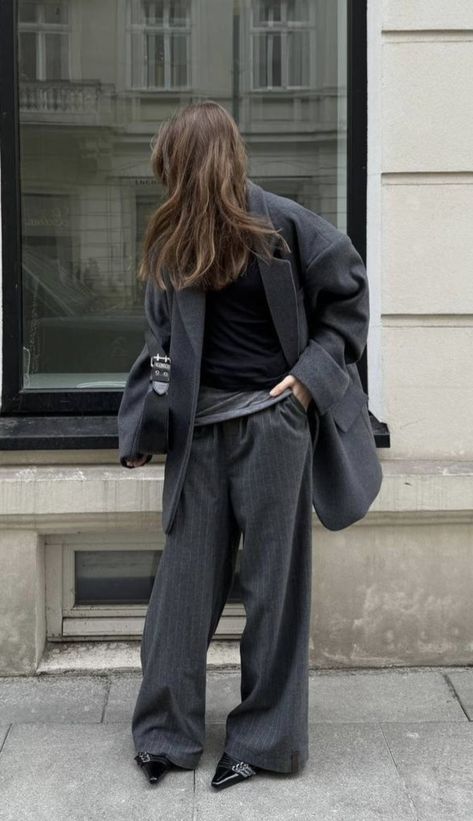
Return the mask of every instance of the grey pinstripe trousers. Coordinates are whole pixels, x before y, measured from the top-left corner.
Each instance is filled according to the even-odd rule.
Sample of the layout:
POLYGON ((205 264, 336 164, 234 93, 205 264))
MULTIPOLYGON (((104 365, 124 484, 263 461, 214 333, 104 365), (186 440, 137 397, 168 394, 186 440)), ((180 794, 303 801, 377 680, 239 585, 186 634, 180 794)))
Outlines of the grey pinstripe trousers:
POLYGON ((195 769, 203 750, 205 727, 206 655, 231 586, 241 532, 243 540, 239 577, 247 619, 240 643, 241 673, 241 702, 227 715, 225 751, 234 757, 266 769, 282 772, 297 772, 308 759, 308 670, 311 585, 312 465, 312 443, 307 412, 292 392, 279 402, 250 414, 194 427, 190 457, 174 522, 168 534, 151 593, 141 644, 142 680, 132 718, 132 732, 136 750, 167 754, 177 766, 195 769))

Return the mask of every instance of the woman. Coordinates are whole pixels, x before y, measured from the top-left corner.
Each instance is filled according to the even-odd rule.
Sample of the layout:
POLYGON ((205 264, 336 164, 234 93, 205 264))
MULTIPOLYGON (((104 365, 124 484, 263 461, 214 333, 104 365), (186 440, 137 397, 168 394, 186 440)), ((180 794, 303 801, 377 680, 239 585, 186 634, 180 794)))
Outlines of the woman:
MULTIPOLYGON (((225 744, 211 784, 218 789, 229 787, 263 771, 297 772, 308 759, 308 662, 311 586, 312 502, 328 527, 336 529, 361 517, 376 494, 380 481, 364 393, 354 364, 364 350, 368 320, 368 293, 364 266, 348 238, 322 218, 289 199, 266 192, 247 178, 247 153, 236 123, 222 106, 210 101, 187 105, 161 126, 153 148, 152 169, 169 196, 147 225, 139 277, 147 281, 145 308, 147 320, 170 359, 170 445, 166 460, 162 515, 166 541, 148 606, 141 647, 143 678, 131 721, 137 760, 153 783, 172 767, 195 768, 203 750, 207 651, 231 587, 240 535, 244 535, 239 578, 247 620, 241 639, 241 702, 227 715, 225 744), (349 490, 339 503, 337 488, 314 487, 314 452, 321 422, 326 426, 320 447, 325 477, 349 490), (350 459, 360 465, 355 493, 350 459), (274 227, 267 203, 281 225, 274 227), (305 307, 318 322, 307 322, 305 307), (297 271, 306 284, 293 283, 297 271), (336 435, 336 448, 326 449, 336 435), (359 447, 370 456, 360 458, 359 447)), ((121 465, 132 468, 146 464, 152 455, 136 453, 136 436, 149 373, 146 345, 130 371, 118 416, 121 465)))

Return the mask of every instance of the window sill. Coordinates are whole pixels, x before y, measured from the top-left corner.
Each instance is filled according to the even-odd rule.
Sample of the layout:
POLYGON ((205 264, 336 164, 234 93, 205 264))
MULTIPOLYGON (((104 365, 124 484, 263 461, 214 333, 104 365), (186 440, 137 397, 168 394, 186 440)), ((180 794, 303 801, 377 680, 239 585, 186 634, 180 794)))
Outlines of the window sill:
MULTIPOLYGON (((87 416, 83 415, 73 416, 43 416, 0 416, 0 450, 6 451, 27 450, 101 449, 118 449, 117 416, 87 416)), ((370 413, 372 427, 377 447, 390 448, 390 439, 388 425, 380 421, 370 413)))
POLYGON ((40 416, 7 416, 0 417, 0 450, 8 451, 21 450, 104 449, 118 449, 117 417, 101 415, 97 416, 54 416, 42 415, 40 416))

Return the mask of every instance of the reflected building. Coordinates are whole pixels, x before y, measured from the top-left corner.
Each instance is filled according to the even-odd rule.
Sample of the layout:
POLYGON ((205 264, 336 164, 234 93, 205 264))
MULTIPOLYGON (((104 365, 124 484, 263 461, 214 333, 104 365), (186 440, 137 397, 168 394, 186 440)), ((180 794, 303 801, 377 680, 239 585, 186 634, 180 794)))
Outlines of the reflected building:
POLYGON ((143 285, 135 278, 148 216, 162 201, 165 193, 151 174, 150 141, 160 125, 176 108, 197 100, 214 99, 233 115, 248 146, 251 177, 265 188, 295 199, 346 231, 346 0, 105 0, 97 4, 86 0, 18 1, 18 51, 23 293, 23 368, 25 389, 121 389, 131 364, 142 345, 143 318, 143 285))

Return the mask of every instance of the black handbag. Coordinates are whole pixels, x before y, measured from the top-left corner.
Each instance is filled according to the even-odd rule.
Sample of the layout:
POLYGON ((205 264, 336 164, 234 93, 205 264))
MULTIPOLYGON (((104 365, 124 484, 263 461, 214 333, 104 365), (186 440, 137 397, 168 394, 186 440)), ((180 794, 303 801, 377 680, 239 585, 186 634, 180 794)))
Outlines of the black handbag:
POLYGON ((150 356, 150 367, 149 384, 144 403, 137 442, 137 450, 142 454, 164 454, 168 452, 169 442, 169 405, 168 392, 169 388, 171 359, 162 349, 151 330, 147 329, 144 334, 150 356))

